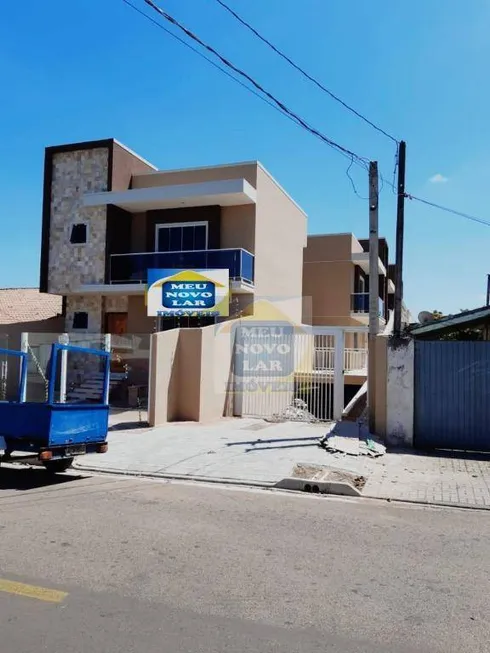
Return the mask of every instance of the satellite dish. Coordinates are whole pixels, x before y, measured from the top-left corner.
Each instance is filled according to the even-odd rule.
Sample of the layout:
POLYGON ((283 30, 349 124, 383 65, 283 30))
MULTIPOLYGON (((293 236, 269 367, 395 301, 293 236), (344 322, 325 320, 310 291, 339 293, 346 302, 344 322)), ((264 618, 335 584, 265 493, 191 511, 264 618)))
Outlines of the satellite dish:
POLYGON ((418 315, 418 319, 419 323, 424 324, 434 321, 434 317, 432 313, 433 312, 425 311, 421 311, 418 315))

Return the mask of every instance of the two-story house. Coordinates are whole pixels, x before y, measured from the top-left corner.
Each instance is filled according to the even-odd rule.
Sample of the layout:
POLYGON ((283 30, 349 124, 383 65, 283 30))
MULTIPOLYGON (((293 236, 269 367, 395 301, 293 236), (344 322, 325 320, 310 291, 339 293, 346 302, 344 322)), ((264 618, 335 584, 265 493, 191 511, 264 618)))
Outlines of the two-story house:
POLYGON ((380 328, 384 328, 389 316, 389 307, 393 308, 391 299, 395 289, 392 277, 388 275, 389 261, 388 243, 385 238, 379 238, 379 253, 377 269, 373 272, 369 269, 369 240, 359 240, 351 233, 329 234, 309 235, 304 253, 303 286, 303 295, 311 298, 311 320, 313 325, 334 326, 367 326, 369 322, 369 290, 373 277, 378 291, 378 311, 380 328))
POLYGON ((389 319, 390 311, 393 305, 394 282, 388 273, 389 265, 389 251, 386 239, 380 237, 377 267, 375 271, 370 270, 369 251, 369 240, 358 240, 352 233, 309 235, 304 253, 303 282, 303 294, 309 301, 303 317, 304 321, 316 326, 349 327, 359 327, 359 331, 345 332, 344 366, 345 400, 346 404, 355 396, 367 379, 368 361, 369 289, 373 279, 377 289, 379 330, 383 331, 389 319))
MULTIPOLYGON (((46 148, 45 158, 40 290, 63 296, 65 331, 85 333, 150 333, 156 329, 155 318, 148 317, 145 302, 147 271, 153 268, 228 269, 230 280, 230 317, 253 311, 253 302, 259 299, 288 303, 288 313, 292 320, 301 323, 302 270, 307 226, 306 215, 259 162, 253 162, 169 171, 161 171, 115 140, 109 139, 46 148)), ((214 318, 164 318, 159 328, 203 326, 214 318)))

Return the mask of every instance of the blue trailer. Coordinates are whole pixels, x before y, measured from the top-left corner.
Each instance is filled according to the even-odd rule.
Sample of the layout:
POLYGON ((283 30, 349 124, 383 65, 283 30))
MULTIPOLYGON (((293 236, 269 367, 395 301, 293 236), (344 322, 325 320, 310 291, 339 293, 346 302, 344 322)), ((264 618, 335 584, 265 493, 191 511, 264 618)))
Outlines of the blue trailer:
POLYGON ((0 353, 20 360, 20 376, 15 399, 7 401, 0 401, 0 449, 4 451, 0 461, 30 460, 34 459, 41 462, 47 470, 54 473, 66 471, 72 464, 75 456, 91 453, 104 453, 108 450, 107 439, 109 412, 108 398, 110 378, 110 353, 104 351, 61 344, 53 344, 47 377, 47 399, 43 403, 26 401, 28 354, 23 352, 0 349, 0 353), (96 356, 103 367, 103 391, 100 400, 89 403, 68 403, 58 400, 56 386, 60 359, 65 359, 70 352, 83 356, 96 356))

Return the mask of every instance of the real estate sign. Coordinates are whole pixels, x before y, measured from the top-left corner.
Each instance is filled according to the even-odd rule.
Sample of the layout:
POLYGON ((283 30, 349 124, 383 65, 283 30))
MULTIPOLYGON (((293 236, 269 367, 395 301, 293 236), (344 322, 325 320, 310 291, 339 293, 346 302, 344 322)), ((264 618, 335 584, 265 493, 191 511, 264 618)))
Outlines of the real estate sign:
POLYGON ((168 317, 179 316, 229 316, 229 269, 197 270, 169 269, 150 269, 148 273, 147 308, 148 316, 168 317))

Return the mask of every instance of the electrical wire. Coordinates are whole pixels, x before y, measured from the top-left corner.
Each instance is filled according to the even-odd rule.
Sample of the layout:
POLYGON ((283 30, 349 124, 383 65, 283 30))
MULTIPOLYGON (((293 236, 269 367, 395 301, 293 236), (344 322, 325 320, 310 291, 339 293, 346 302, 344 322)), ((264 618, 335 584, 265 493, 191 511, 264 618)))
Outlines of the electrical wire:
MULTIPOLYGON (((121 0, 128 6, 173 38, 208 62, 208 63, 245 89, 264 102, 279 113, 290 120, 295 124, 301 127, 302 126, 296 119, 280 108, 275 104, 233 75, 223 67, 218 64, 199 50, 177 35, 140 9, 128 0, 121 0)), ((363 169, 367 169, 367 165, 363 161, 362 165, 359 160, 354 159, 354 163, 361 166, 363 169)), ((345 155, 348 159, 350 155, 345 155)))
POLYGON ((350 174, 350 172, 351 168, 354 163, 354 159, 351 159, 351 160, 347 169, 346 170, 346 175, 348 178, 351 184, 353 191, 358 198, 362 200, 368 200, 369 198, 361 196, 357 190, 353 179, 350 174))
POLYGON ((396 187, 396 175, 398 167, 399 159, 399 155, 398 146, 395 155, 395 162, 394 166, 392 184, 391 183, 392 190, 394 194, 397 194, 396 187))
POLYGON ((140 9, 128 0, 121 0, 127 5, 163 31, 202 58, 214 67, 258 98, 283 115, 290 117, 272 102, 240 80, 199 50, 177 35, 146 13, 140 9))
POLYGON ((398 144, 398 140, 393 136, 377 125, 344 101, 325 86, 296 63, 263 35, 222 0, 215 1, 234 17, 238 21, 283 59, 310 81, 349 111, 362 120, 367 124, 394 142, 398 144))
MULTIPOLYGON (((267 91, 250 76, 236 67, 213 48, 208 45, 182 25, 171 16, 162 10, 150 0, 144 0, 144 2, 202 46, 220 59, 226 67, 230 68, 238 74, 251 82, 257 91, 252 88, 186 41, 166 28, 160 23, 134 5, 128 0, 123 0, 124 3, 179 42, 197 54, 221 72, 296 124, 305 129, 347 158, 350 162, 346 174, 356 195, 363 200, 367 199, 359 194, 350 173, 353 164, 358 165, 364 169, 368 169, 369 160, 336 143, 314 128, 280 101, 267 91)), ((490 227, 490 221, 444 206, 416 196, 410 193, 405 193, 405 198, 409 199, 475 222, 490 227)), ((392 188, 394 193, 398 195, 398 190, 395 182, 396 172, 398 165, 398 150, 397 152, 392 181, 385 179, 381 173, 379 177, 382 185, 380 191, 382 191, 385 184, 392 188)), ((392 140, 399 141, 388 135, 392 140)), ((222 4, 221 0, 216 0, 222 4)))
POLYGON ((424 204, 455 215, 490 227, 490 221, 453 209, 449 207, 443 206, 425 199, 423 198, 417 197, 409 193, 405 193, 405 197, 410 200, 414 200, 420 202, 424 204))
MULTIPOLYGON (((182 44, 205 60, 218 70, 225 74, 229 78, 234 81, 248 91, 297 125, 303 127, 299 122, 290 115, 281 109, 275 104, 233 75, 223 67, 218 64, 199 50, 177 35, 165 27, 159 22, 137 7, 133 3, 128 0, 123 0, 123 2, 154 25, 182 44)), ((338 151, 355 164, 363 168, 361 169, 367 170, 367 159, 354 159, 348 155, 338 151)))
MULTIPOLYGON (((337 143, 309 124, 300 116, 291 110, 281 101, 268 91, 253 78, 219 53, 217 50, 205 42, 199 37, 162 9, 151 0, 144 0, 144 2, 165 19, 184 33, 190 38, 215 56, 228 68, 251 83, 259 92, 263 94, 277 106, 281 110, 290 116, 301 126, 312 134, 319 138, 329 146, 342 154, 354 159, 359 163, 366 165, 369 160, 365 157, 359 155, 345 147, 337 143)), ((123 0, 127 5, 129 0, 123 0)))

